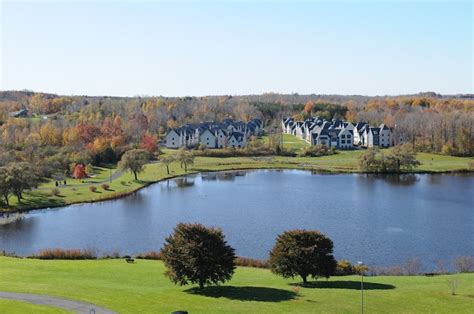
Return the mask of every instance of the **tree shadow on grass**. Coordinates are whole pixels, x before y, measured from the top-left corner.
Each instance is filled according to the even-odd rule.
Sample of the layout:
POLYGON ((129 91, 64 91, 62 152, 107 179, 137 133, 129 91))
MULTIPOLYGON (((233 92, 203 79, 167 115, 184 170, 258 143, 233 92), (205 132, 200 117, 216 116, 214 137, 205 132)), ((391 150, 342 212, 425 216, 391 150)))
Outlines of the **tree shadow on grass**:
POLYGON ((196 294, 209 297, 218 298, 222 297, 233 300, 248 301, 271 302, 280 302, 295 299, 298 295, 294 292, 281 289, 261 287, 241 286, 243 287, 229 286, 210 286, 203 289, 193 288, 185 290, 187 293, 196 294))
POLYGON ((46 195, 46 194, 35 191, 31 191, 25 194, 25 198, 20 203, 10 207, 15 208, 24 209, 33 208, 52 207, 65 205, 64 197, 59 197, 57 198, 46 195))
MULTIPOLYGON (((344 289, 361 290, 361 281, 313 281, 306 284, 290 283, 289 285, 302 287, 307 288, 312 288, 333 289, 344 289)), ((364 290, 388 290, 397 288, 393 285, 367 282, 364 281, 363 286, 364 290)))

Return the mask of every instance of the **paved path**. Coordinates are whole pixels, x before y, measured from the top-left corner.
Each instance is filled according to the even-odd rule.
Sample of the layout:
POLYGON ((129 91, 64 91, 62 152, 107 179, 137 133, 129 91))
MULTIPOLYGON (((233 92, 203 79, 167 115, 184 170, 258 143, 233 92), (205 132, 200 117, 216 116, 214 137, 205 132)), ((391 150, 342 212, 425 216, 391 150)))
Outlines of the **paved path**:
POLYGON ((31 303, 34 304, 51 306, 60 308, 78 313, 91 314, 89 313, 104 314, 114 314, 115 312, 96 306, 96 305, 80 301, 75 301, 62 298, 44 295, 32 294, 21 293, 5 292, 0 292, 0 298, 31 303))

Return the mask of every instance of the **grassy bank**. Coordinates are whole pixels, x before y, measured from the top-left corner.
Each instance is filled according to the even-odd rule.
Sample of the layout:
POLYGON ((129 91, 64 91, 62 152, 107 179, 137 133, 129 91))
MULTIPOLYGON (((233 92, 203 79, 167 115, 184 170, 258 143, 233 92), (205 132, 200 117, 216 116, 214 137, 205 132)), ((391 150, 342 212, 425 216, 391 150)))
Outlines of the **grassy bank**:
MULTIPOLYGON (((144 172, 139 174, 139 180, 133 180, 132 173, 123 173, 110 183, 107 181, 111 172, 115 173, 116 169, 96 168, 97 177, 85 181, 69 179, 66 186, 60 186, 60 195, 54 197, 50 191, 55 187, 51 181, 40 185, 39 189, 25 193, 25 198, 20 205, 14 197, 10 197, 11 207, 0 209, 5 212, 19 211, 37 208, 54 207, 83 202, 90 202, 116 198, 129 194, 151 183, 185 174, 184 170, 180 168, 179 162, 170 165, 171 174, 167 175, 165 166, 159 163, 152 163, 147 165, 144 172), (104 181, 111 186, 108 190, 103 190, 100 185, 104 181), (92 192, 88 189, 92 185, 97 187, 96 192, 92 192)), ((196 157, 194 165, 188 169, 188 174, 203 171, 214 171, 248 169, 298 169, 309 170, 318 172, 343 173, 359 172, 358 160, 363 151, 354 151, 341 151, 335 155, 319 157, 283 157, 279 156, 267 157, 233 157, 227 158, 205 157, 196 157)), ((416 172, 432 172, 469 171, 469 165, 474 159, 425 153, 420 153, 416 156, 421 163, 416 172)), ((174 151, 165 150, 165 154, 172 154, 174 151)))
MULTIPOLYGON (((299 283, 299 279, 287 280, 272 274, 269 270, 244 267, 237 268, 234 278, 228 283, 220 287, 211 287, 201 292, 196 290, 194 286, 176 287, 163 274, 165 269, 161 261, 140 260, 134 264, 128 264, 123 260, 51 261, 0 257, 0 291, 46 294, 90 302, 123 313, 169 313, 176 310, 184 309, 194 313, 240 313, 244 312, 263 313, 312 313, 316 312, 335 313, 355 313, 360 311, 360 276, 333 277, 329 281, 319 280, 310 287, 297 288, 294 284, 299 283)), ((365 311, 375 313, 383 312, 398 313, 467 313, 472 311, 474 274, 460 274, 429 277, 419 276, 392 276, 366 277, 364 295, 365 311), (452 297, 448 282, 455 277, 459 283, 457 294, 452 297)), ((0 303, 7 313, 16 313, 15 303, 0 303)))

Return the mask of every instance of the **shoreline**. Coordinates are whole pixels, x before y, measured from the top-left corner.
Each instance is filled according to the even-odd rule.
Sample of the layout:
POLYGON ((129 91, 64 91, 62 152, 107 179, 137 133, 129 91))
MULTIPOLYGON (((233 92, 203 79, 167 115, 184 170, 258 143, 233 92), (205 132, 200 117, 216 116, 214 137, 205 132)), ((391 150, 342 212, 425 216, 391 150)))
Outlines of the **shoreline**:
MULTIPOLYGON (((255 167, 231 168, 215 170, 197 168, 187 172, 175 175, 171 175, 157 180, 149 181, 143 183, 139 186, 127 191, 112 193, 104 197, 89 200, 73 201, 62 204, 53 204, 30 208, 16 209, 5 211, 0 211, 0 215, 18 214, 36 211, 52 209, 82 204, 89 204, 107 201, 117 200, 131 195, 154 184, 186 176, 204 173, 221 172, 249 171, 268 170, 290 170, 309 171, 318 174, 331 174, 335 175, 342 174, 355 174, 378 175, 404 175, 429 174, 433 175, 460 174, 474 174, 474 170, 465 169, 459 170, 433 171, 422 170, 418 171, 400 172, 396 173, 390 172, 380 173, 380 172, 346 171, 341 171, 325 169, 318 169, 310 168, 311 164, 306 167, 300 167, 296 166, 292 168, 288 167, 265 167, 267 166, 255 167)), ((115 179, 117 180, 121 177, 115 179)))

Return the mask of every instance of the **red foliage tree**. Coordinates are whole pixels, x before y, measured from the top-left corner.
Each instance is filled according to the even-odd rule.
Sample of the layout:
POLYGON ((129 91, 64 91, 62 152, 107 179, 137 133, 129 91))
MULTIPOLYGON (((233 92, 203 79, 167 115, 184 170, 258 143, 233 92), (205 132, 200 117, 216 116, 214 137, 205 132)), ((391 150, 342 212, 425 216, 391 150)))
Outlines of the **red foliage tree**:
POLYGON ((140 148, 144 149, 151 153, 155 152, 157 149, 157 139, 156 137, 148 133, 143 135, 142 140, 140 146, 140 148))
POLYGON ((86 177, 87 177, 86 168, 87 167, 83 164, 76 164, 73 172, 72 177, 78 179, 82 179, 86 177))
POLYGON ((101 135, 101 132, 99 128, 94 125, 90 124, 81 123, 77 125, 77 131, 83 143, 85 144, 93 142, 95 138, 101 135))

